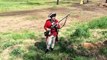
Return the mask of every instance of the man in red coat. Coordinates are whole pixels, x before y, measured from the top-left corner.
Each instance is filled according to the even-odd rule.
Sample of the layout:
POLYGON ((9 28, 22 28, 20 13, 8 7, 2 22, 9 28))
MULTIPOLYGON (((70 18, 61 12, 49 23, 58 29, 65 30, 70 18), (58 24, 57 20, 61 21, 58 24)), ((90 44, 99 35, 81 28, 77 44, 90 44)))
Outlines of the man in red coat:
POLYGON ((60 26, 57 19, 55 19, 56 15, 56 13, 51 13, 50 15, 49 13, 49 17, 48 15, 49 19, 47 19, 45 23, 44 28, 46 31, 46 36, 45 34, 46 38, 46 43, 47 47, 45 52, 47 53, 49 50, 49 49, 53 50, 54 46, 56 41, 58 41, 58 29, 60 29, 60 26))

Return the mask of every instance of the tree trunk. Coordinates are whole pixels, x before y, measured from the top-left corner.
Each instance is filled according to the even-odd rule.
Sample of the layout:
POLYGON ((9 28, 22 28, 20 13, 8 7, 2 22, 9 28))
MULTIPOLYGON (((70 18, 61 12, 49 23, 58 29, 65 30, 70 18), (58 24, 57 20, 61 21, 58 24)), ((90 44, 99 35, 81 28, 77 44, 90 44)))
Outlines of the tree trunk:
POLYGON ((87 4, 89 1, 90 0, 87 0, 87 4))
POLYGON ((106 0, 106 4, 107 2, 107 0, 106 0))
POLYGON ((57 5, 59 5, 59 0, 57 0, 57 5))

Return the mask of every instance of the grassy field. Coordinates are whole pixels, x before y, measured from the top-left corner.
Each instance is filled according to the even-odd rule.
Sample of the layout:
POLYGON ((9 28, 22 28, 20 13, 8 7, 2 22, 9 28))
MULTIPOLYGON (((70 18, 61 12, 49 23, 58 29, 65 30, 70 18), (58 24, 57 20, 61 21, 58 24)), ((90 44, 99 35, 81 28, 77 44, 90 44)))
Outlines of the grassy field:
MULTIPOLYGON (((36 9, 40 9, 52 7, 56 7, 57 5, 56 6, 56 1, 52 0, 0 0, 0 12, 4 12, 15 11, 25 10, 36 9)), ((72 3, 72 1, 68 2, 69 1, 61 1, 59 7, 64 5, 68 5, 68 3, 72 3)))
MULTIPOLYGON (((89 4, 82 5, 78 5, 79 0, 71 0, 73 1, 67 0, 61 0, 60 5, 57 6, 55 0, 0 0, 0 13, 5 12, 4 16, 2 13, 0 16, 0 60, 100 60, 107 60, 107 42, 106 44, 103 42, 107 40, 107 16, 104 16, 107 14, 107 10, 103 10, 107 8, 100 7, 89 4), (67 15, 65 14, 71 11, 72 12, 67 21, 65 27, 60 30, 59 35, 59 41, 56 45, 54 49, 54 51, 50 51, 49 53, 45 54, 45 51, 44 53, 46 47, 45 40, 45 36, 43 36, 43 31, 44 33, 43 26, 45 22, 44 18, 45 19, 47 19, 48 14, 52 11, 54 11, 58 13, 58 14, 57 18, 63 18, 61 17, 67 15), (85 46, 85 44, 83 47, 83 43, 90 43, 89 47, 85 46), (25 11, 27 10, 35 10, 33 11, 25 11), (75 3, 76 1, 76 4, 72 5, 72 3, 75 3), (20 12, 12 12, 14 11, 18 11, 20 12), (11 13, 6 13, 6 12, 10 12, 11 13), (23 10, 22 12, 19 11, 23 10), (96 7, 97 7, 99 8, 97 9, 96 7)), ((97 0, 93 0, 95 1, 97 0)))
MULTIPOLYGON (((45 4, 47 2, 48 3, 48 0, 43 0, 45 1, 40 0, 42 1, 34 0, 19 0, 21 1, 17 0, 1 0, 0 3, 0 12, 7 12, 12 11, 21 10, 32 9, 36 9, 45 7, 49 7, 48 4, 45 4), (42 4, 43 7, 41 7, 42 4)), ((53 2, 53 1, 52 0, 52 2, 53 2)))
MULTIPOLYGON (((62 34, 66 34, 65 37, 61 36, 60 37, 59 41, 60 41, 56 46, 54 50, 55 51, 50 52, 47 54, 46 55, 44 51, 45 49, 45 44, 44 39, 37 37, 40 36, 36 33, 29 31, 27 31, 19 33, 1 33, 0 36, 0 53, 4 53, 2 51, 7 49, 11 49, 12 48, 11 52, 9 52, 9 56, 12 56, 8 59, 11 60, 15 60, 13 59, 20 60, 18 59, 25 60, 51 60, 49 59, 54 60, 73 60, 71 59, 76 60, 96 60, 97 55, 92 54, 93 49, 92 51, 86 49, 82 47, 79 47, 79 45, 84 42, 90 42, 94 43, 105 39, 107 38, 107 31, 98 31, 96 32, 95 30, 93 32, 95 32, 99 34, 96 35, 101 37, 93 37, 93 35, 92 31, 90 31, 91 27, 89 26, 93 26, 94 29, 96 29, 97 29, 96 26, 99 26, 98 28, 105 28, 106 30, 106 27, 102 27, 106 25, 104 21, 105 21, 106 18, 107 20, 107 17, 101 17, 103 18, 99 18, 91 21, 90 22, 86 22, 77 24, 79 22, 75 22, 75 24, 73 25, 72 23, 71 27, 68 28, 65 32, 61 32, 62 34), (78 47, 79 48, 73 48, 68 46, 73 45, 78 47), (35 43, 34 41, 38 40, 37 39, 41 40, 41 42, 39 42, 35 43), (98 21, 103 21, 101 22, 97 25, 96 25, 98 21), (33 43, 29 43, 29 41, 33 41, 33 43), (74 29, 72 26, 76 25, 75 26, 74 29), (100 26, 99 25, 101 24, 104 24, 100 26), (10 47, 13 46, 14 48, 10 47), (80 51, 79 53, 77 52, 80 51), (31 40, 28 40, 29 39, 31 40)), ((107 49, 106 47, 102 47, 99 51, 100 52, 96 52, 97 50, 93 53, 103 56, 107 56, 107 49)))
MULTIPOLYGON (((35 9, 40 9, 53 7, 60 7, 64 6, 67 7, 68 5, 72 5, 74 3, 78 3, 81 1, 79 0, 61 0, 59 5, 58 6, 56 5, 56 1, 54 0, 0 0, 0 12, 4 12, 17 11, 24 10, 28 10, 32 9, 30 10, 35 9)), ((91 1, 95 3, 97 1, 95 0, 91 1)))

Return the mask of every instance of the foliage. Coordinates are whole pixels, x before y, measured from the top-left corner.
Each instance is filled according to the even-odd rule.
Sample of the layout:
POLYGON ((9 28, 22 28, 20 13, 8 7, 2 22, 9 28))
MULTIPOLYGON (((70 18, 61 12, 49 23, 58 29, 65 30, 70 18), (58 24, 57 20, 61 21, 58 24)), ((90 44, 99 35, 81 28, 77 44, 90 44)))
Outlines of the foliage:
POLYGON ((90 36, 89 29, 87 25, 82 25, 84 26, 79 26, 75 31, 72 36, 83 37, 89 37, 90 36))
POLYGON ((41 60, 40 54, 42 53, 34 46, 30 46, 28 49, 29 51, 28 52, 24 54, 23 59, 26 60, 41 60))
POLYGON ((103 31, 102 34, 104 37, 105 38, 107 38, 107 31, 103 31))
MULTIPOLYGON (((63 34, 68 36, 64 37, 61 37, 60 36, 59 41, 56 45, 54 49, 54 51, 50 51, 49 53, 45 54, 45 52, 44 52, 46 48, 46 43, 43 41, 37 43, 37 41, 34 45, 33 47, 33 45, 28 47, 27 50, 27 52, 23 51, 25 50, 19 47, 14 49, 10 54, 11 56, 15 55, 13 56, 22 56, 23 58, 23 60, 95 60, 95 57, 88 57, 81 55, 84 54, 85 56, 85 54, 87 55, 88 54, 86 49, 81 47, 77 49, 72 48, 74 44, 75 45, 77 44, 78 46, 80 41, 81 42, 85 40, 89 40, 90 35, 89 28, 90 30, 90 25, 86 25, 89 23, 85 24, 81 24, 80 26, 78 25, 77 24, 76 29, 73 29, 76 30, 72 33, 71 33, 73 30, 71 28, 67 30, 66 34, 63 34), (80 51, 82 54, 77 54, 77 51, 80 51)), ((35 33, 30 31, 25 31, 27 32, 17 33, 4 33, 0 35, 0 39, 5 39, 3 38, 11 39, 8 41, 3 42, 2 47, 6 48, 10 46, 12 46, 16 44, 22 43, 23 42, 18 42, 20 38, 21 39, 37 39, 35 38, 39 36, 39 35, 35 33), (13 42, 11 41, 10 40, 13 40, 13 42)), ((100 52, 102 55, 106 55, 107 57, 107 48, 102 48, 101 50, 100 48, 100 52)), ((106 32, 106 31, 101 33, 105 36, 107 35, 106 32)), ((42 38, 38 40, 43 40, 42 38)), ((90 40, 92 40, 93 41, 91 37, 90 40)))
POLYGON ((37 37, 35 33, 30 31, 23 31, 25 32, 17 33, 13 33, 15 32, 9 33, 1 33, 0 38, 3 39, 15 39, 13 40, 22 39, 36 39, 37 37))
MULTIPOLYGON (((0 0, 0 12, 19 11, 20 10, 32 9, 35 8, 35 5, 36 7, 40 8, 40 6, 43 6, 43 7, 41 7, 42 8, 46 6, 46 7, 49 7, 49 6, 46 6, 47 4, 45 4, 47 2, 50 2, 46 0, 43 0, 43 1, 42 0, 40 1, 40 0, 0 0), (42 5, 45 5, 45 6, 42 5)), ((37 9, 37 8, 36 9, 37 9)))
POLYGON ((21 47, 19 47, 13 50, 12 51, 10 54, 10 55, 15 56, 23 56, 21 55, 25 52, 24 51, 21 47))
POLYGON ((21 44, 23 42, 21 41, 9 40, 11 41, 6 41, 2 42, 1 47, 2 49, 6 49, 6 48, 17 44, 21 44))
POLYGON ((104 17, 103 17, 93 20, 92 21, 88 23, 89 28, 94 29, 99 29, 97 28, 102 29, 106 29, 107 27, 107 16, 106 16, 104 17))
POLYGON ((19 33, 21 34, 15 33, 14 35, 14 32, 11 36, 12 38, 16 40, 19 39, 35 39, 36 37, 34 32, 26 32, 24 33, 19 33))
POLYGON ((104 47, 100 49, 100 54, 107 56, 107 47, 104 47))
MULTIPOLYGON (((4 12, 17 11, 24 10, 35 9, 48 8, 52 7, 53 8, 57 7, 61 6, 65 6, 70 5, 75 2, 77 2, 77 0, 61 0, 59 5, 58 6, 56 5, 56 1, 54 0, 0 0, 0 12, 4 12)), ((78 0, 78 1, 79 1, 80 0, 78 0)))
POLYGON ((72 60, 95 60, 95 58, 85 57, 81 56, 77 56, 72 60))

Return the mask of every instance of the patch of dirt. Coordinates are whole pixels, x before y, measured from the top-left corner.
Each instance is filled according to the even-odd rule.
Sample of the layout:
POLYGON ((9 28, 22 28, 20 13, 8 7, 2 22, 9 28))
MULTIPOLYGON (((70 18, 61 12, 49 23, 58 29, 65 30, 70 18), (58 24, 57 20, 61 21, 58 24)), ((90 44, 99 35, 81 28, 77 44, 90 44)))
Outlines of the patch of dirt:
POLYGON ((105 9, 98 7, 97 7, 93 5, 84 5, 82 6, 77 6, 69 7, 63 8, 65 7, 61 8, 54 8, 42 9, 34 10, 22 11, 10 12, 0 13, 0 32, 14 31, 29 30, 38 31, 42 31, 40 32, 44 31, 43 27, 49 13, 51 12, 55 12, 59 15, 57 17, 59 20, 63 17, 68 13, 71 12, 71 14, 67 22, 65 27, 70 25, 70 22, 72 22, 72 20, 87 21, 93 18, 99 17, 107 15, 107 13, 105 9))

